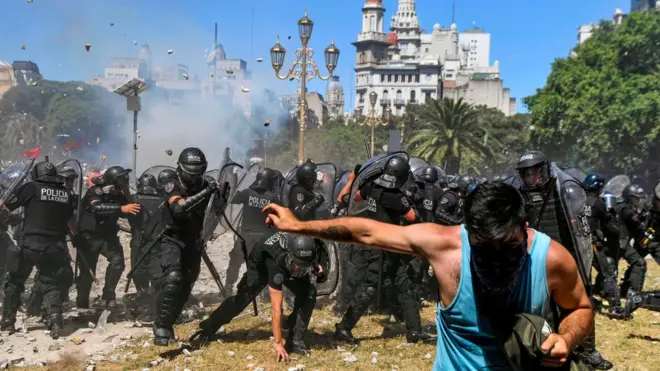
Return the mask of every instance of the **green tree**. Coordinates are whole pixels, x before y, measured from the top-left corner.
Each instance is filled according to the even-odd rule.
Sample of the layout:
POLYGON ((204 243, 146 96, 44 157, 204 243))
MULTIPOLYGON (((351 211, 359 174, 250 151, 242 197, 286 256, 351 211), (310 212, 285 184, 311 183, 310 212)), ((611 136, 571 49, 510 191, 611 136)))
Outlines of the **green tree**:
POLYGON ((546 152, 552 159, 571 166, 582 166, 586 171, 592 169, 614 173, 623 172, 630 173, 659 165, 660 133, 660 11, 632 12, 619 26, 604 20, 591 38, 577 48, 570 57, 555 60, 545 86, 524 101, 532 113, 533 134, 531 138, 534 146, 546 152))
POLYGON ((484 158, 495 156, 495 148, 500 145, 497 139, 489 135, 488 131, 489 127, 480 120, 479 111, 461 99, 457 101, 447 98, 435 100, 430 100, 425 104, 417 106, 408 106, 409 114, 416 119, 406 147, 410 153, 442 167, 449 173, 454 173, 479 170, 479 163, 484 158))

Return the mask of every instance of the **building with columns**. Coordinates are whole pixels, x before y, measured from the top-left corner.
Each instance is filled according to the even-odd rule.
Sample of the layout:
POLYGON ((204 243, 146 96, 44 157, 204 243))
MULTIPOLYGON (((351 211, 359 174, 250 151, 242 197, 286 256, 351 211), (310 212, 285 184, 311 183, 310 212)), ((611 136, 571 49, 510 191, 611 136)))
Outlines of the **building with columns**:
POLYGON ((368 95, 372 90, 379 94, 375 109, 378 115, 389 105, 394 115, 403 115, 406 104, 414 104, 442 97, 462 98, 472 104, 497 108, 507 115, 515 114, 515 98, 511 98, 509 90, 504 88, 499 72, 499 61, 489 66, 490 52, 490 35, 481 29, 471 29, 459 34, 455 23, 446 29, 436 24, 430 34, 422 30, 416 11, 415 0, 398 0, 397 12, 390 19, 390 33, 384 33, 384 21, 385 9, 381 0, 366 0, 362 9, 362 30, 353 44, 356 48, 356 62, 355 101, 356 113, 368 114, 370 109, 368 95))
POLYGON ((340 117, 344 116, 344 105, 345 101, 343 88, 339 80, 339 76, 332 76, 332 80, 328 85, 326 91, 326 103, 329 117, 334 118, 340 117))

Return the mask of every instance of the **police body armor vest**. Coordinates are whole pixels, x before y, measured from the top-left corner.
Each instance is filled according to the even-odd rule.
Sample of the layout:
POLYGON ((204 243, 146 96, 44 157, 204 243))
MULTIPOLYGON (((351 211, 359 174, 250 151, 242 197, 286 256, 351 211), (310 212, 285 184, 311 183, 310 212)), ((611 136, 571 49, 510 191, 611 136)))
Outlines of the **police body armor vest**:
POLYGON ((265 217, 262 209, 267 205, 277 199, 277 197, 275 193, 271 191, 265 191, 261 193, 251 189, 248 192, 248 198, 243 204, 242 213, 241 230, 246 231, 259 232, 268 230, 268 227, 265 223, 265 217))
POLYGON ((433 193, 434 188, 426 183, 423 194, 424 198, 423 196, 419 210, 421 218, 423 222, 435 222, 435 217, 434 212, 435 206, 434 202, 433 193))
POLYGON ((141 204, 141 209, 139 215, 137 215, 138 221, 136 227, 132 232, 133 238, 131 242, 137 237, 141 246, 158 237, 165 228, 172 223, 171 214, 168 209, 166 198, 157 195, 141 194, 135 194, 133 197, 135 202, 141 204))
POLYGON ((34 183, 36 188, 34 196, 30 202, 25 207, 25 218, 23 224, 23 235, 40 235, 64 238, 68 231, 68 223, 73 214, 74 206, 72 194, 64 185, 35 181, 34 183))
POLYGON ((378 221, 385 223, 394 224, 399 224, 398 220, 393 220, 379 201, 384 190, 383 188, 372 183, 372 184, 369 188, 369 192, 366 196, 367 206, 365 210, 361 213, 358 216, 378 221))
POLYGON ((289 194, 289 205, 286 206, 293 210, 295 216, 299 219, 305 221, 314 220, 316 216, 316 209, 309 209, 304 211, 300 210, 294 210, 296 206, 302 206, 307 204, 314 200, 315 196, 314 192, 310 191, 306 189, 301 185, 296 183, 291 188, 289 194), (302 194, 302 200, 300 197, 302 194))
POLYGON ((264 249, 264 253, 269 254, 278 265, 282 266, 286 266, 286 257, 288 253, 286 247, 287 235, 282 232, 278 232, 266 240, 266 241, 263 245, 264 249))
POLYGON ((570 233, 570 229, 564 212, 561 204, 561 200, 557 197, 556 189, 553 189, 549 196, 544 212, 540 217, 540 223, 536 222, 539 217, 539 214, 544 203, 545 190, 537 191, 527 191, 523 192, 528 207, 527 218, 531 225, 536 224, 539 231, 546 234, 566 247, 572 254, 574 251, 572 237, 570 233))

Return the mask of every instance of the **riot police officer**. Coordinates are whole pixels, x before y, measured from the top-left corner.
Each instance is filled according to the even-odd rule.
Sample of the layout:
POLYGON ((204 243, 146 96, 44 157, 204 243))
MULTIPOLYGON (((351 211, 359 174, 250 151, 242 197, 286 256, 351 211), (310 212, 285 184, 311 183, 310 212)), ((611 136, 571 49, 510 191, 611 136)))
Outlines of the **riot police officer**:
POLYGON ((462 223, 463 219, 463 198, 467 195, 469 186, 474 183, 474 179, 468 175, 456 175, 451 179, 447 185, 448 189, 443 194, 435 209, 435 218, 439 224, 450 226, 462 223))
MULTIPOLYGON (((660 179, 655 185, 653 191, 649 216, 645 231, 638 243, 643 252, 647 252, 651 254, 657 264, 660 264, 660 239, 658 235, 660 232, 660 179)), ((660 312, 660 290, 645 292, 638 292, 631 288, 627 293, 626 310, 626 314, 630 315, 635 310, 640 307, 655 311, 660 312)))
POLYGON ((436 221, 435 211, 438 205, 442 202, 443 192, 437 185, 439 178, 438 170, 433 166, 428 166, 423 169, 419 177, 419 181, 415 182, 417 186, 417 191, 414 198, 415 203, 419 212, 419 217, 422 222, 432 223, 436 221))
POLYGON ((623 312, 621 305, 617 280, 617 266, 619 247, 619 231, 615 211, 607 208, 601 196, 605 183, 605 178, 598 174, 592 173, 586 176, 583 182, 587 198, 585 212, 589 224, 595 256, 593 264, 598 273, 594 290, 607 299, 610 306, 609 310, 611 315, 620 316, 623 312))
MULTIPOLYGON (((256 242, 264 236, 276 232, 265 225, 262 209, 271 202, 279 203, 279 196, 275 190, 277 175, 271 168, 262 168, 257 174, 256 180, 247 188, 235 194, 230 202, 233 204, 242 204, 242 220, 238 232, 244 238, 248 254, 256 242)), ((236 238, 233 249, 230 251, 225 285, 231 292, 238 277, 239 270, 245 258, 242 251, 242 241, 236 238)))
MULTIPOLYGON (((27 314, 32 316, 36 316, 43 314, 44 320, 46 317, 45 308, 42 307, 43 297, 43 290, 41 286, 39 276, 41 272, 37 271, 31 291, 26 310, 27 314)), ((63 182, 65 187, 71 192, 72 201, 74 205, 78 206, 78 195, 74 194, 75 181, 79 176, 73 167, 66 165, 59 165, 56 169, 63 182)), ((62 303, 64 304, 69 301, 69 291, 73 281, 68 281, 64 280, 61 282, 63 285, 60 290, 62 297, 62 303)), ((69 256, 69 260, 72 260, 69 253, 67 248, 67 255, 69 256)), ((71 236, 74 234, 70 233, 68 234, 71 236)))
POLYGON ((176 172, 178 178, 166 184, 164 188, 166 198, 173 220, 171 227, 164 234, 161 244, 160 264, 162 268, 162 285, 157 297, 157 312, 154 327, 154 344, 161 346, 167 346, 174 338, 173 325, 188 299, 193 286, 199 274, 204 242, 201 237, 205 214, 205 209, 212 194, 218 191, 219 186, 214 179, 204 176, 208 163, 204 153, 198 148, 190 147, 183 150, 178 158, 176 172))
MULTIPOLYGON (((582 259, 573 238, 573 234, 580 233, 572 229, 568 222, 569 218, 562 206, 562 200, 555 181, 553 181, 551 165, 546 155, 539 151, 528 151, 522 155, 516 167, 520 180, 520 189, 527 206, 527 218, 530 226, 546 234, 566 247, 576 259, 588 294, 591 295, 591 284, 586 277, 591 277, 581 269, 591 269, 591 264, 587 267, 580 267, 582 259)), ((592 333, 578 348, 578 355, 587 363, 596 369, 608 370, 614 367, 612 363, 604 359, 596 349, 595 342, 595 328, 592 333)))
MULTIPOLYGON (((355 289, 355 294, 340 323, 336 325, 334 339, 354 343, 358 341, 352 336, 352 330, 376 297, 382 293, 377 290, 382 270, 384 292, 392 285, 396 285, 398 292, 398 300, 406 325, 407 332, 406 336, 409 342, 415 342, 429 338, 422 331, 416 288, 407 268, 412 257, 394 253, 385 253, 365 247, 355 246, 352 253, 351 261, 358 272, 352 277, 350 283, 355 289)), ((418 219, 409 199, 400 189, 408 180, 410 173, 410 164, 403 158, 395 155, 387 160, 382 175, 374 181, 364 183, 353 197, 357 200, 363 200, 367 203, 366 208, 359 216, 393 224, 400 224, 402 218, 411 223, 418 219)))
POLYGON ((291 181, 292 186, 289 192, 289 207, 300 220, 312 220, 316 218, 316 211, 323 203, 326 200, 322 194, 313 192, 317 180, 317 166, 309 160, 296 169, 296 179, 291 181))
POLYGON ((642 240, 646 230, 647 219, 650 215, 644 207, 645 194, 643 190, 639 185, 631 184, 624 189, 622 195, 624 202, 618 205, 620 221, 625 228, 622 229, 623 238, 621 239, 623 252, 623 257, 629 265, 624 274, 624 278, 621 287, 621 296, 626 296, 629 289, 637 292, 641 292, 643 288, 647 269, 647 265, 644 256, 647 254, 643 252, 639 242, 642 240), (632 239, 632 247, 629 241, 632 239))
POLYGON ((95 273, 99 255, 104 256, 108 261, 102 297, 108 307, 116 307, 116 295, 115 291, 125 267, 123 249, 120 243, 118 235, 119 228, 117 224, 118 218, 123 215, 138 215, 141 205, 131 202, 128 188, 129 174, 132 170, 117 166, 112 166, 105 171, 101 178, 96 178, 97 184, 88 189, 83 198, 82 213, 80 219, 79 234, 76 239, 74 245, 77 249, 77 254, 81 254, 82 258, 76 260, 80 267, 80 275, 77 280, 77 295, 76 304, 78 308, 89 308, 89 299, 91 287, 94 277, 91 276, 90 271, 95 273))
POLYGON ((133 197, 134 201, 140 205, 140 210, 137 215, 128 217, 132 236, 130 244, 131 250, 131 275, 137 291, 135 295, 138 315, 149 319, 152 312, 152 295, 156 290, 156 279, 160 272, 152 272, 158 266, 150 260, 154 251, 160 250, 160 240, 170 222, 170 214, 162 194, 158 192, 158 181, 153 175, 146 173, 139 178, 137 184, 137 192, 133 197))
POLYGON ((21 206, 25 207, 25 218, 23 236, 20 247, 12 251, 7 269, 7 276, 1 326, 2 331, 15 332, 14 324, 20 303, 20 296, 24 289, 24 284, 35 265, 40 272, 38 279, 44 294, 44 305, 47 315, 47 325, 51 336, 56 340, 63 325, 61 287, 68 287, 68 283, 72 281, 73 274, 65 240, 70 225, 72 225, 75 206, 71 191, 67 190, 58 176, 54 165, 49 162, 39 162, 31 171, 32 181, 19 187, 6 203, 8 209, 13 210, 21 206))
MULTIPOLYGON (((8 252, 15 244, 10 235, 9 227, 17 228, 23 221, 22 215, 18 212, 10 212, 4 205, 0 209, 0 282, 4 281, 5 273, 6 259, 8 252)), ((2 182, 0 185, 0 195, 4 193, 14 180, 20 176, 20 171, 16 171, 15 169, 4 169, 1 176, 2 182)), ((0 289, 0 298, 5 293, 0 289)))
POLYGON ((226 299, 207 319, 199 323, 200 330, 190 340, 205 343, 214 335, 221 326, 226 324, 243 311, 261 290, 268 284, 272 311, 273 337, 277 358, 288 358, 287 352, 308 353, 307 348, 303 341, 316 301, 316 289, 310 279, 310 275, 316 275, 316 283, 323 283, 327 278, 326 274, 329 261, 327 253, 321 241, 310 237, 278 232, 256 243, 248 258, 247 269, 238 286, 238 291, 236 295, 226 299), (282 318, 283 286, 287 287, 295 296, 293 313, 287 319, 289 329, 286 344, 282 344, 282 318))

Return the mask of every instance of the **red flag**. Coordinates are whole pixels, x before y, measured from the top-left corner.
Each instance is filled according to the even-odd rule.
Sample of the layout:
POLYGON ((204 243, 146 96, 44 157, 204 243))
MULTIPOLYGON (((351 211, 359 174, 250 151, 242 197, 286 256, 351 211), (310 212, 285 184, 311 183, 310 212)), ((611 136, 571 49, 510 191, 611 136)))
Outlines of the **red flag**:
POLYGON ((39 147, 29 150, 24 150, 24 156, 28 158, 34 158, 36 159, 39 155, 41 151, 42 147, 43 146, 39 146, 39 147))

